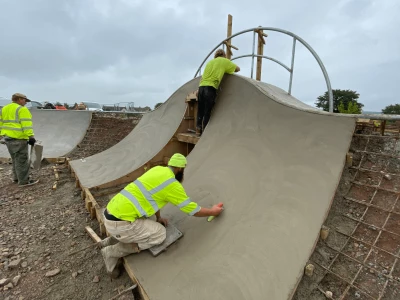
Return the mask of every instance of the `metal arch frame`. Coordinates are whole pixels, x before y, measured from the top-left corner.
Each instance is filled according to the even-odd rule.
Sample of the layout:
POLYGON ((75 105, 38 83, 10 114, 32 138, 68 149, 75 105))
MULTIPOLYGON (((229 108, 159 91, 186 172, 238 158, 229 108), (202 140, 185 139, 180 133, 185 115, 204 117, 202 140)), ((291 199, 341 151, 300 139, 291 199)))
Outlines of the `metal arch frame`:
POLYGON ((329 112, 333 113, 333 94, 329 77, 325 67, 318 55, 315 51, 307 42, 297 35, 291 32, 282 29, 271 27, 263 27, 259 27, 253 28, 238 32, 225 39, 216 46, 210 52, 203 61, 197 70, 194 77, 195 78, 199 75, 201 75, 201 69, 204 64, 207 60, 214 52, 215 50, 229 40, 239 35, 249 32, 253 32, 253 43, 252 54, 244 55, 233 58, 232 60, 241 58, 246 57, 252 57, 251 72, 251 78, 253 78, 254 60, 255 57, 261 57, 272 61, 280 65, 290 72, 290 76, 288 94, 291 94, 293 78, 294 64, 296 41, 298 41, 309 50, 314 57, 318 63, 321 69, 325 79, 327 87, 328 92, 329 104, 329 112), (255 44, 256 30, 260 30, 271 31, 279 32, 293 37, 292 55, 290 68, 281 62, 277 60, 267 56, 255 55, 255 44))

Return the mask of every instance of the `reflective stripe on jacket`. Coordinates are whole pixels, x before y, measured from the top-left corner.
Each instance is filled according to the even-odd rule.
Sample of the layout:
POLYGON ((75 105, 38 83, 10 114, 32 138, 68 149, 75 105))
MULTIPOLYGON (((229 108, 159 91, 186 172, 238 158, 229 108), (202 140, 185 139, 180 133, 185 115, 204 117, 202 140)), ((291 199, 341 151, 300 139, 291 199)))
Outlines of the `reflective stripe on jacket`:
POLYGON ((137 219, 143 217, 150 217, 153 215, 168 203, 175 205, 182 211, 190 215, 197 213, 202 208, 196 203, 191 201, 180 182, 176 181, 173 171, 168 167, 155 166, 132 183, 128 185, 119 193, 113 197, 107 206, 108 211, 113 215, 119 219, 133 222, 137 219))
POLYGON ((7 137, 18 139, 24 139, 28 140, 30 136, 33 136, 34 134, 32 122, 32 116, 30 112, 26 107, 18 105, 17 103, 10 103, 2 108, 0 116, 0 127, 1 131, 0 135, 9 136, 7 137))

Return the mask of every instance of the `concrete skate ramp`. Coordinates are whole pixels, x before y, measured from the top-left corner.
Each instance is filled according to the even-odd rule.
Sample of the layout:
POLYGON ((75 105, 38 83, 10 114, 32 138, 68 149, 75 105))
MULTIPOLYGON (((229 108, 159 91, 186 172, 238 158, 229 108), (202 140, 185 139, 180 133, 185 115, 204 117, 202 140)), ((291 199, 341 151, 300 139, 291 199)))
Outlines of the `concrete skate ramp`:
POLYGON ((126 260, 127 267, 132 270, 151 300, 185 300, 222 299, 226 300, 259 299, 285 300, 290 298, 303 271, 308 258, 319 235, 319 231, 335 193, 355 126, 355 118, 325 114, 303 104, 276 87, 236 76, 228 76, 224 83, 210 122, 202 137, 189 156, 184 185, 190 197, 206 208, 221 201, 226 205, 223 214, 209 223, 205 218, 188 217, 173 206, 166 207, 160 214, 175 224, 184 234, 183 238, 155 259, 147 250, 130 256, 126 260))
MULTIPOLYGON (((43 158, 55 158, 65 156, 70 152, 78 145, 85 135, 91 120, 91 112, 87 111, 69 111, 47 110, 38 110, 36 109, 31 111, 32 115, 33 125, 36 140, 41 142, 43 146, 43 158)), ((5 145, 0 145, 0 158, 10 158, 9 154, 5 145)))
POLYGON ((185 99, 188 94, 198 88, 199 79, 195 79, 190 81, 177 90, 165 103, 152 112, 144 115, 132 132, 119 143, 103 152, 97 154, 86 158, 82 161, 78 160, 71 161, 71 166, 83 187, 91 188, 112 182, 129 174, 142 167, 148 162, 164 148, 176 132, 184 116, 186 107, 185 99))

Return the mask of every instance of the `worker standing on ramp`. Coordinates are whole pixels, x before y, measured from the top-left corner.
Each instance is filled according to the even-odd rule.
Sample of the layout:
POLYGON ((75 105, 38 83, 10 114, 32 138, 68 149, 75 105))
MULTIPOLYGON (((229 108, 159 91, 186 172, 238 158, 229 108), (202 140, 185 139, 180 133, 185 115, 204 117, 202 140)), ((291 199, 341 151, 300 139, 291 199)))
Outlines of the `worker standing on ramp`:
POLYGON ((152 168, 132 183, 128 184, 124 189, 110 200, 104 212, 104 224, 108 232, 111 236, 99 242, 100 247, 105 247, 101 251, 106 267, 107 273, 114 277, 119 276, 119 269, 116 268, 119 258, 151 248, 153 246, 161 244, 166 238, 166 230, 164 226, 168 226, 168 220, 161 217, 160 211, 168 202, 180 208, 180 210, 189 215, 199 217, 217 216, 223 211, 223 203, 216 204, 210 209, 201 207, 190 199, 187 195, 181 183, 184 177, 184 169, 187 163, 186 157, 178 153, 172 156, 167 167, 157 166, 152 168), (156 222, 147 218, 156 215, 156 222))
POLYGON ((12 96, 12 103, 5 106, 2 109, 0 117, 0 136, 4 136, 4 141, 12 158, 13 170, 13 182, 18 183, 20 187, 34 185, 40 181, 38 180, 29 179, 29 170, 30 168, 28 150, 28 144, 33 146, 36 142, 32 125, 32 116, 29 110, 25 107, 26 103, 31 101, 23 94, 17 93, 12 96))
POLYGON ((217 92, 218 88, 223 77, 225 73, 232 74, 235 72, 239 72, 240 68, 230 60, 226 58, 226 54, 223 49, 218 49, 214 55, 214 59, 208 62, 203 73, 198 92, 198 109, 197 118, 196 135, 199 136, 201 135, 207 125, 210 118, 211 112, 216 100, 217 92))

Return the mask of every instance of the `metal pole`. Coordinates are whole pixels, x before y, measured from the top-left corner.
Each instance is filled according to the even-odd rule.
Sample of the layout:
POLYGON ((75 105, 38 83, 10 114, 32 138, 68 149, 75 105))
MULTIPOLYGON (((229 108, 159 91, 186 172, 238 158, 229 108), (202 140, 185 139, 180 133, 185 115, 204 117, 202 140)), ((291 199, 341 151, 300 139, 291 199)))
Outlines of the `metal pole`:
MULTIPOLYGON (((259 57, 270 60, 280 65, 285 68, 288 72, 290 72, 290 68, 281 62, 275 59, 268 56, 260 55, 255 55, 253 56, 255 57, 259 57)), ((231 61, 233 61, 241 58, 248 57, 252 57, 253 55, 251 54, 248 54, 246 55, 237 56, 237 57, 231 59, 231 61)))
MULTIPOLYGON (((318 55, 314 50, 307 42, 297 35, 291 32, 282 29, 271 27, 257 27, 238 32, 234 34, 230 37, 225 39, 220 43, 212 50, 210 52, 203 61, 196 72, 194 78, 198 75, 199 71, 210 55, 221 45, 226 41, 231 39, 242 34, 253 31, 257 30, 261 29, 267 31, 273 31, 278 32, 294 37, 311 52, 314 57, 317 61, 323 73, 326 83, 328 91, 329 99, 329 112, 333 112, 333 95, 330 80, 327 72, 321 60, 318 55)), ((255 36, 253 36, 253 50, 255 46, 255 36)), ((254 64, 254 56, 251 62, 254 64)), ((254 55, 254 49, 252 54, 254 55)))
POLYGON ((251 77, 253 80, 253 73, 254 65, 254 61, 255 45, 255 39, 256 33, 257 32, 253 31, 253 41, 252 56, 251 72, 251 77))
POLYGON ((295 55, 296 39, 297 38, 293 37, 293 41, 292 54, 291 66, 290 73, 290 78, 288 94, 291 95, 292 83, 293 79, 294 63, 295 55))

